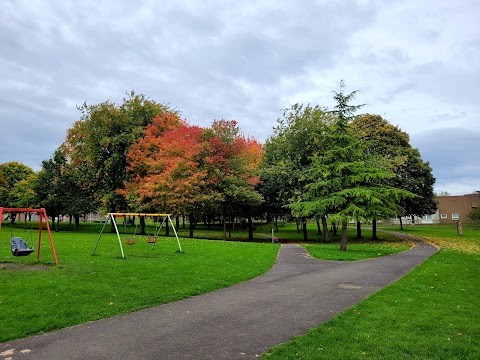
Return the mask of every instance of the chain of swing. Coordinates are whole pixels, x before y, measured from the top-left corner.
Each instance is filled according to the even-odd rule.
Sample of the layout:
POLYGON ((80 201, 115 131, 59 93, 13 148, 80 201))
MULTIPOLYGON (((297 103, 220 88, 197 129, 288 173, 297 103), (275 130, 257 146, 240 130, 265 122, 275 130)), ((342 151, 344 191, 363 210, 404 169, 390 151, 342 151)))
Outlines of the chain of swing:
MULTIPOLYGON (((153 217, 154 223, 154 227, 155 229, 152 235, 149 234, 148 225, 145 220, 145 228, 147 243, 154 244, 157 242, 157 238, 160 231, 165 223, 166 218, 163 219, 162 224, 158 225, 159 223, 156 216, 153 217)), ((123 223, 124 230, 125 236, 125 244, 132 245, 136 244, 136 237, 139 224, 135 224, 135 227, 133 235, 129 235, 127 227, 127 220, 124 216, 123 223)))

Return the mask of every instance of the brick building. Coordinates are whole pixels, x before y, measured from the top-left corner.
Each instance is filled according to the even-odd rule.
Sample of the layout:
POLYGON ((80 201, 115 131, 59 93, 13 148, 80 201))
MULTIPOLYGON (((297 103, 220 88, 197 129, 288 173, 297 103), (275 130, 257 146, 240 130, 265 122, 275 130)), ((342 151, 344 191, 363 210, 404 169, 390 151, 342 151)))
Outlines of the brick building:
POLYGON ((436 221, 433 223, 447 224, 456 223, 456 221, 460 221, 463 223, 468 223, 472 221, 467 216, 472 210, 480 206, 480 191, 473 192, 475 193, 458 196, 437 196, 436 200, 438 204, 438 209, 435 215, 431 215, 436 221))

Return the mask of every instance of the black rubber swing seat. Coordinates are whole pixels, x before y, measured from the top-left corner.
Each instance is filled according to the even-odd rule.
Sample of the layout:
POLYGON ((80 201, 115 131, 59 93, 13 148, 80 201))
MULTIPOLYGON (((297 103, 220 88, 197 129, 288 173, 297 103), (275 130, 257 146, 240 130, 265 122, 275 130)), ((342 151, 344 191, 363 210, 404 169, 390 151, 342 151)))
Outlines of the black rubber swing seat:
POLYGON ((10 239, 12 255, 17 256, 27 256, 33 252, 34 251, 34 247, 29 248, 27 243, 21 238, 17 237, 14 237, 10 239))

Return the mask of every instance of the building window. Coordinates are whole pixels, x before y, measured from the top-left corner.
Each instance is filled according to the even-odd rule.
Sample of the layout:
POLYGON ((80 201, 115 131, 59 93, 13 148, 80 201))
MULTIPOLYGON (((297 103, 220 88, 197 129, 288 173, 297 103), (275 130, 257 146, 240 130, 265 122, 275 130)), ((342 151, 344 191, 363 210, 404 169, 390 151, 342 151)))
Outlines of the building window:
POLYGON ((432 215, 425 215, 424 218, 426 220, 432 220, 432 215))
POLYGON ((448 218, 447 214, 441 214, 441 219, 447 219, 448 218))
POLYGON ((459 218, 458 213, 452 213, 452 220, 458 220, 459 218))

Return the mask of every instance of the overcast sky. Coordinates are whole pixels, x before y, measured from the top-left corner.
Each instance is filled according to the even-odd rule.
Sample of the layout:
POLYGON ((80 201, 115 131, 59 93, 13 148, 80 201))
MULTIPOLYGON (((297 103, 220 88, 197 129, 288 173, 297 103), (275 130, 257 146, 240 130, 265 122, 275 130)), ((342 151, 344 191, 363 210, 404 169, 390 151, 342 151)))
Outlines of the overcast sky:
POLYGON ((94 104, 109 100, 120 104, 126 93, 132 90, 178 109, 189 123, 208 127, 214 119, 236 119, 243 133, 263 142, 270 135, 283 109, 297 102, 333 107, 332 90, 338 91, 340 79, 346 80, 347 92, 360 90, 355 102, 368 104, 361 111, 381 115, 391 123, 410 134, 412 146, 419 148, 423 160, 430 162, 437 181, 435 189, 458 195, 480 190, 480 0, 332 1, 257 1, 194 0, 188 1, 141 1, 1 0, 0 6, 0 162, 19 161, 37 170, 64 140, 66 131, 81 115, 76 107, 84 102, 94 104))

